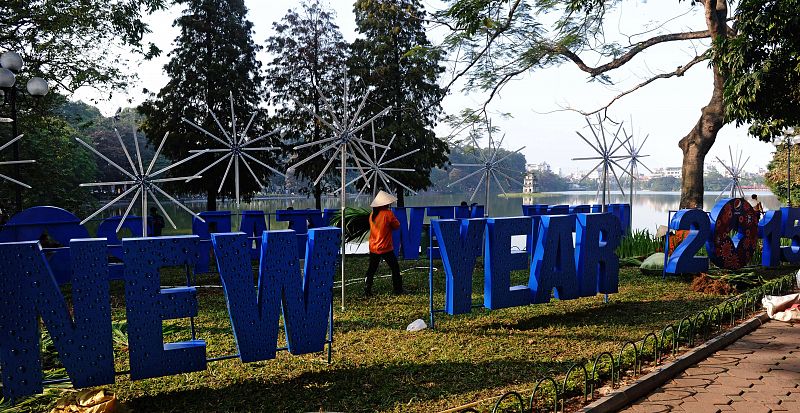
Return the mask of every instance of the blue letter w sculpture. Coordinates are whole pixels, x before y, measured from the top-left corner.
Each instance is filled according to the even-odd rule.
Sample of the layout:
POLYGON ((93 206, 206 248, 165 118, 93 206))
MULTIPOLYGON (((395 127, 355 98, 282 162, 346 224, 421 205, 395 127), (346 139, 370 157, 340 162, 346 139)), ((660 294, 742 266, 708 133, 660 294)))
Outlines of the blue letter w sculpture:
POLYGON ((72 262, 72 294, 74 321, 70 316, 65 300, 37 242, 24 242, 0 244, 0 304, 0 367, 2 371, 3 397, 13 400, 23 396, 42 392, 42 376, 40 356, 40 337, 38 315, 40 315, 52 339, 61 361, 76 388, 114 383, 113 355, 106 239, 83 239, 70 242, 72 262))
POLYGON ((211 234, 219 271, 223 284, 234 334, 241 360, 247 362, 275 358, 278 337, 279 319, 282 309, 289 351, 293 354, 301 354, 323 351, 331 307, 333 280, 336 269, 340 230, 332 227, 309 230, 307 243, 304 272, 301 278, 298 257, 297 238, 294 231, 265 231, 262 236, 260 266, 257 294, 253 293, 251 265, 245 247, 250 244, 244 233, 211 234))

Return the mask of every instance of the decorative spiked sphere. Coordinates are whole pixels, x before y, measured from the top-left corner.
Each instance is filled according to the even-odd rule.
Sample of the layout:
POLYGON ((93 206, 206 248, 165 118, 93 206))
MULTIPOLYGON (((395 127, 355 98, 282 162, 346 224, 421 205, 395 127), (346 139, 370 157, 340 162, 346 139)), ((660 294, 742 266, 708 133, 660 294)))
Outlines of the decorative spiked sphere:
POLYGON ((241 133, 237 133, 237 124, 234 107, 232 91, 229 95, 231 114, 231 130, 229 134, 220 122, 218 118, 209 108, 209 112, 225 139, 221 138, 203 128, 196 123, 183 118, 181 119, 198 131, 210 137, 224 146, 220 148, 211 148, 200 150, 192 150, 191 153, 197 153, 204 152, 225 154, 195 174, 200 175, 227 159, 228 163, 217 192, 221 192, 232 166, 234 171, 234 177, 236 204, 240 206, 240 164, 243 164, 260 188, 264 187, 247 160, 251 161, 285 178, 286 175, 251 155, 250 152, 263 151, 276 151, 281 149, 273 146, 261 147, 253 147, 252 145, 280 132, 279 128, 250 140, 247 135, 258 112, 253 112, 241 133))
MULTIPOLYGON (((35 160, 13 160, 11 161, 4 161, 0 162, 0 166, 19 164, 35 163, 35 160)), ((3 174, 0 174, 0 178, 29 189, 32 187, 22 182, 3 174)), ((20 135, 1 146, 0 147, 0 151, 8 147, 16 142, 21 139, 24 135, 20 135)))
POLYGON ((741 187, 740 181, 746 165, 750 158, 749 156, 742 162, 743 151, 739 150, 737 156, 734 156, 731 147, 729 147, 730 164, 726 164, 723 160, 716 156, 717 161, 724 167, 730 179, 730 181, 717 197, 717 200, 723 196, 723 195, 730 194, 730 198, 745 197, 744 193, 741 187))
POLYGON ((499 143, 493 140, 491 132, 491 122, 487 119, 489 141, 487 150, 482 150, 473 136, 473 144, 480 154, 480 163, 468 164, 451 164, 452 166, 461 167, 475 167, 479 168, 471 173, 449 184, 448 188, 478 174, 483 174, 482 178, 476 186, 469 200, 472 202, 481 186, 485 185, 486 194, 484 210, 487 217, 489 213, 489 198, 491 182, 494 181, 505 195, 507 193, 498 176, 505 178, 522 186, 523 184, 508 174, 517 173, 511 169, 500 166, 503 162, 511 156, 525 149, 524 146, 499 158, 498 157, 505 135, 502 136, 499 143))
POLYGON ((587 124, 594 138, 593 142, 586 138, 581 133, 576 131, 576 134, 592 148, 598 156, 572 158, 572 160, 582 161, 587 160, 599 160, 599 162, 586 174, 581 178, 581 182, 599 169, 601 172, 600 186, 597 191, 602 193, 601 200, 603 211, 605 211, 607 202, 610 196, 610 189, 608 184, 609 172, 614 176, 617 185, 624 196, 625 193, 619 177, 629 173, 619 162, 626 159, 630 159, 632 155, 615 155, 619 150, 625 148, 632 137, 627 137, 623 140, 619 135, 624 124, 620 123, 619 127, 614 135, 612 140, 609 142, 606 136, 606 129, 603 123, 603 119, 598 115, 596 125, 591 123, 588 117, 586 119, 587 124), (618 176, 615 167, 619 169, 620 173, 618 176))
POLYGON ((202 218, 171 195, 164 191, 158 184, 174 181, 185 181, 200 178, 198 175, 187 177, 159 178, 158 177, 171 169, 207 152, 201 151, 161 169, 153 171, 155 163, 169 134, 165 134, 147 168, 144 167, 135 127, 131 127, 136 153, 136 164, 135 164, 115 125, 114 129, 116 136, 129 164, 130 169, 125 169, 98 151, 93 147, 79 138, 74 138, 80 143, 127 177, 127 180, 108 182, 84 183, 79 186, 85 187, 119 185, 125 185, 130 187, 82 221, 82 225, 127 196, 134 193, 116 229, 117 233, 121 228, 137 200, 141 202, 142 236, 147 237, 148 198, 153 200, 173 228, 178 229, 156 195, 158 193, 166 198, 176 205, 202 221, 202 218))

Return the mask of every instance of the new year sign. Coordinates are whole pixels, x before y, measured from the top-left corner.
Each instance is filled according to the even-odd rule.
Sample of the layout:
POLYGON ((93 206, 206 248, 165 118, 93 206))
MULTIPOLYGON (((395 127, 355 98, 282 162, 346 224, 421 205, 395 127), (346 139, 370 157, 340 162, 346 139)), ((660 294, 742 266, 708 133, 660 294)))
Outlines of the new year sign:
POLYGON ((549 302, 551 295, 563 300, 596 295, 600 293, 616 293, 618 289, 619 260, 615 252, 621 240, 622 229, 620 219, 609 213, 579 213, 571 215, 549 215, 526 217, 449 220, 432 220, 432 229, 438 241, 446 283, 445 290, 445 311, 451 315, 469 313, 472 307, 472 278, 478 256, 484 255, 484 308, 495 309, 549 302), (527 236, 531 241, 527 251, 513 251, 511 244, 511 236, 527 236), (528 284, 511 286, 511 271, 529 270, 528 284))

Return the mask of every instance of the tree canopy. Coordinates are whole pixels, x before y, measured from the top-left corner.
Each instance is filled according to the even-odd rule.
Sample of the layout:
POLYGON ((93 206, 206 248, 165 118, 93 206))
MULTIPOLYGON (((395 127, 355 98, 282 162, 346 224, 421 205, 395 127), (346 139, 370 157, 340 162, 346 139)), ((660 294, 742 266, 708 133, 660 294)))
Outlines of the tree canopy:
MULTIPOLYGON (((329 138, 332 132, 315 119, 313 113, 324 117, 327 112, 322 110, 323 102, 320 92, 329 97, 341 93, 336 87, 346 72, 346 62, 348 47, 334 21, 334 14, 316 0, 301 3, 300 10, 291 10, 278 22, 272 23, 275 34, 266 40, 266 50, 275 56, 266 66, 266 76, 271 92, 269 103, 276 106, 275 121, 285 128, 285 134, 291 143, 305 143, 329 138)), ((295 173, 307 184, 311 183, 321 174, 326 163, 308 162, 295 169, 295 173)), ((313 194, 317 209, 321 208, 321 196, 323 191, 332 188, 328 179, 324 179, 313 187, 304 186, 303 190, 313 194)), ((296 157, 298 161, 319 151, 318 145, 296 150, 296 157)), ((327 153, 326 157, 335 155, 327 153)))
POLYGON ((143 36, 149 32, 149 28, 142 20, 143 14, 165 8, 166 0, 121 0, 99 1, 49 0, 4 0, 0 5, 0 51, 15 51, 21 54, 26 64, 25 73, 35 76, 41 76, 66 92, 71 92, 82 86, 124 88, 134 74, 123 67, 122 51, 135 51, 147 58, 158 55, 159 51, 154 45, 143 43, 143 36))
MULTIPOLYGON (((480 90, 488 95, 487 103, 493 99, 501 89, 520 76, 539 69, 569 63, 588 74, 591 80, 612 84, 610 74, 632 61, 652 47, 710 38, 715 45, 736 34, 728 16, 728 0, 707 0, 684 2, 685 7, 702 7, 704 29, 669 32, 659 25, 653 30, 644 30, 637 38, 627 37, 628 43, 612 41, 605 35, 606 23, 611 12, 622 3, 618 0, 570 0, 561 2, 525 0, 451 0, 447 9, 437 15, 439 21, 451 29, 444 44, 454 57, 456 68, 448 88, 463 80, 467 90, 480 90)), ((718 133, 725 123, 722 91, 725 79, 716 66, 712 65, 713 80, 711 97, 707 105, 702 108, 699 120, 677 144, 683 152, 681 208, 703 207, 703 173, 705 157, 715 141, 718 133)), ((619 99, 657 80, 683 76, 691 68, 711 58, 712 48, 702 49, 676 69, 657 74, 617 94, 605 105, 592 111, 580 111, 586 115, 602 112, 619 99)))
POLYGON ((787 128, 800 126, 800 19, 798 15, 800 0, 741 0, 736 11, 736 30, 739 34, 724 41, 715 57, 726 77, 724 95, 727 117, 738 125, 750 122, 749 133, 760 140, 769 141, 782 135, 787 128))
MULTIPOLYGON (((221 1, 215 0, 179 0, 187 7, 175 23, 181 30, 165 70, 170 79, 157 95, 140 106, 140 112, 147 117, 143 127, 151 142, 159 142, 166 133, 170 134, 163 151, 166 156, 174 160, 184 159, 193 150, 220 148, 222 144, 181 120, 186 118, 224 140, 234 130, 241 132, 264 98, 263 80, 255 53, 261 48, 252 41, 252 23, 246 19, 247 10, 242 0, 221 1)), ((221 194, 232 196, 235 190, 233 172, 226 174, 226 165, 231 166, 230 162, 223 162, 202 173, 202 178, 180 183, 180 188, 189 192, 207 194, 207 209, 214 210, 219 186, 223 182, 221 194)), ((271 174, 269 170, 255 164, 251 172, 241 168, 241 190, 245 198, 262 189, 252 174, 264 182, 271 174)), ((171 172, 177 176, 192 176, 223 156, 223 153, 212 153, 196 158, 175 168, 171 172)), ((268 126, 264 114, 255 117, 248 134, 250 138, 265 134, 268 126)), ((272 152, 262 151, 252 154, 263 162, 273 163, 272 152)), ((267 140, 260 142, 268 147, 272 141, 267 140)))
MULTIPOLYGON (((447 143, 437 137, 433 129, 437 123, 441 110, 440 103, 445 91, 436 83, 444 68, 440 65, 441 53, 433 48, 425 33, 426 12, 418 0, 356 0, 354 7, 358 32, 362 36, 353 42, 350 69, 358 80, 355 84, 364 94, 366 88, 371 88, 370 101, 364 109, 365 119, 374 116, 387 107, 393 108, 390 113, 375 121, 376 140, 385 145, 395 136, 391 151, 385 156, 390 159, 417 149, 417 153, 394 163, 393 167, 414 169, 414 172, 396 172, 391 175, 414 190, 425 189, 431 185, 430 175, 432 168, 443 165, 447 158, 448 148, 447 143)), ((405 189, 397 184, 394 189, 398 196, 398 205, 402 206, 405 189)))

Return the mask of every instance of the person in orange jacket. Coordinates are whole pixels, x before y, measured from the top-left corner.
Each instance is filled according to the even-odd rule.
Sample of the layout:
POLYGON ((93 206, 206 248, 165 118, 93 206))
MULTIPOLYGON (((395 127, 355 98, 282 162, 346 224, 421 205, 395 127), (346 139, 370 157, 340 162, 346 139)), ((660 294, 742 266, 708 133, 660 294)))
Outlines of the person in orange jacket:
POLYGON ((385 260, 392 272, 393 294, 403 294, 402 278, 393 245, 392 232, 401 225, 389 207, 398 199, 390 194, 381 190, 370 205, 374 209, 369 218, 370 229, 369 244, 369 265, 367 270, 365 292, 367 296, 372 294, 373 279, 381 260, 385 260))

